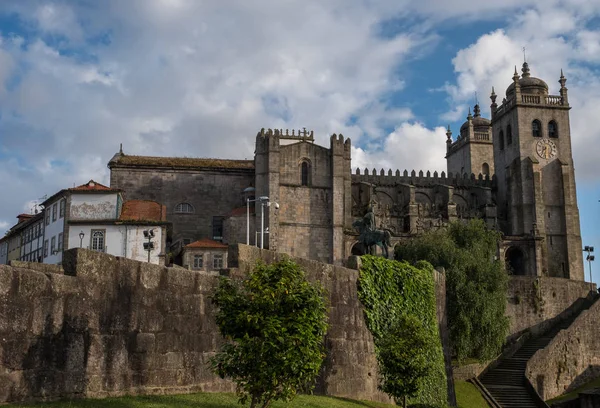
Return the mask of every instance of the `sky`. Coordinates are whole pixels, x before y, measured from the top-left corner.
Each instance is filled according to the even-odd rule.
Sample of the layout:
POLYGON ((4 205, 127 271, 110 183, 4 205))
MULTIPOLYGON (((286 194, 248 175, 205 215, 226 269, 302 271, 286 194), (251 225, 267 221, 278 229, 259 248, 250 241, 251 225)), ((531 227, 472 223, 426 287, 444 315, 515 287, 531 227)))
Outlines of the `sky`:
MULTIPOLYGON (((484 116, 489 117, 489 94, 493 85, 500 101, 516 67, 523 63, 523 46, 532 75, 546 80, 552 94, 558 94, 560 70, 566 75, 571 109, 571 129, 583 244, 595 246, 600 256, 600 163, 600 127, 595 122, 600 112, 600 0, 511 0, 480 2, 461 0, 270 0, 74 0, 68 1, 0 0, 0 235, 15 223, 17 214, 32 211, 35 203, 61 189, 93 180, 109 184, 108 162, 122 143, 125 154, 252 159, 255 134, 262 128, 313 129, 317 143, 328 145, 329 135, 339 133, 352 139, 353 168, 445 171, 446 125, 456 133, 477 100, 484 116)), ((600 262, 593 279, 600 281, 600 262)))

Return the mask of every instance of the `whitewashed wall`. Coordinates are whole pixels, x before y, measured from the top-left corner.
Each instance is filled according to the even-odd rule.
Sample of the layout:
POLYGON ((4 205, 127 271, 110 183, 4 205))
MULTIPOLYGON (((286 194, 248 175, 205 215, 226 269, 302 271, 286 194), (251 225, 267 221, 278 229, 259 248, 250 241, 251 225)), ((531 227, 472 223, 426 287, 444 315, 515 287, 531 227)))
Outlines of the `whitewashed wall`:
POLYGON ((7 264, 8 250, 8 241, 6 241, 0 243, 0 264, 7 264))
POLYGON ((155 227, 128 225, 108 225, 72 224, 70 228, 68 248, 76 248, 80 247, 80 239, 79 235, 82 231, 85 235, 82 244, 82 248, 91 249, 91 230, 105 230, 105 241, 106 253, 116 256, 120 256, 144 262, 148 262, 148 254, 143 247, 143 243, 148 241, 144 239, 143 231, 150 228, 154 230, 155 237, 152 239, 155 244, 155 248, 151 253, 150 262, 154 264, 160 264, 161 260, 158 256, 165 250, 162 248, 163 236, 163 228, 159 227, 155 227))
POLYGON ((60 218, 60 197, 58 199, 48 204, 44 210, 44 221, 45 228, 43 241, 48 241, 48 256, 44 258, 44 263, 51 264, 57 264, 62 262, 62 251, 52 255, 51 241, 52 237, 55 237, 56 244, 54 249, 58 248, 58 235, 64 231, 64 225, 65 217, 60 218), (57 217, 56 221, 52 221, 52 207, 55 202, 57 205, 57 217), (49 211, 50 215, 50 224, 45 226, 46 215, 49 211))

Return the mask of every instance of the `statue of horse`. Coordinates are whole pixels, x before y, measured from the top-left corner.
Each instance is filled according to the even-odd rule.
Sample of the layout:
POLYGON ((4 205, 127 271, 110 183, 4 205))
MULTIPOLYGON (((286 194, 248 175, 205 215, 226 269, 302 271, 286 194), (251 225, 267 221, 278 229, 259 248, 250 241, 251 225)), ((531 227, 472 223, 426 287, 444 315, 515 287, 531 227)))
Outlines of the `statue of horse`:
POLYGON ((375 244, 381 248, 385 258, 389 257, 388 247, 392 247, 391 242, 391 233, 387 230, 381 230, 367 231, 363 220, 358 219, 352 225, 359 233, 359 240, 364 246, 366 254, 373 255, 375 252, 375 244))

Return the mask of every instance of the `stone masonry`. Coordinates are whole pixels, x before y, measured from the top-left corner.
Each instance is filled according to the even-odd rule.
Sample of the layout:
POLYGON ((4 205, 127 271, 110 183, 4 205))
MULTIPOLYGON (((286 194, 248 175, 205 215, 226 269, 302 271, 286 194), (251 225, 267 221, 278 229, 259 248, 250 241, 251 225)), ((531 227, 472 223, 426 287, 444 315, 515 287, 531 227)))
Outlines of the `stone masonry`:
MULTIPOLYGON (((216 275, 138 262, 81 249, 65 251, 64 275, 60 268, 42 269, 36 264, 21 264, 17 267, 0 266, 0 402, 7 402, 80 397, 101 397, 127 394, 180 393, 199 391, 234 391, 234 385, 213 375, 206 364, 222 342, 212 316, 213 311, 210 296, 220 279, 216 275)), ((328 295, 330 329, 326 337, 327 357, 315 391, 320 394, 367 400, 389 401, 388 397, 377 390, 377 375, 373 341, 364 321, 362 309, 356 293, 357 271, 314 261, 296 259, 307 271, 309 279, 321 281, 328 295)), ((259 259, 269 262, 279 258, 280 254, 240 245, 231 249, 229 262, 239 267, 228 271, 231 276, 241 276, 259 259)))

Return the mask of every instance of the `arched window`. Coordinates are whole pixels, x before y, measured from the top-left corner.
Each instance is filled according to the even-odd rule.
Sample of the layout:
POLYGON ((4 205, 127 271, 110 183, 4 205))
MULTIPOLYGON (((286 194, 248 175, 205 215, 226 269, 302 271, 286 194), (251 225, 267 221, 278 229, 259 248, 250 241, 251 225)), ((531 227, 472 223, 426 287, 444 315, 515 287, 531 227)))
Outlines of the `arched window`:
POLYGON ((301 162, 301 185, 304 186, 309 186, 310 184, 310 163, 305 160, 301 162))
POLYGON ((542 135, 541 127, 541 123, 539 120, 535 119, 532 123, 532 136, 535 137, 541 137, 542 135))
POLYGON ((556 122, 553 120, 548 123, 548 137, 553 138, 558 138, 558 128, 556 122))
POLYGON ((504 148, 504 132, 501 130, 499 133, 499 142, 500 150, 503 150, 504 148))
POLYGON ((514 275, 521 275, 521 276, 526 274, 526 267, 525 258, 523 253, 520 248, 515 247, 511 247, 506 250, 505 256, 505 266, 508 273, 514 275))
POLYGON ((506 131, 507 131, 506 137, 507 139, 507 146, 512 144, 512 131, 510 123, 507 127, 506 131))
POLYGON ((105 250, 105 231, 103 230, 92 230, 91 233, 91 250, 102 252, 106 251, 105 250))
POLYGON ((482 173, 485 177, 485 175, 489 175, 489 164, 487 163, 483 163, 482 168, 482 173))
POLYGON ((180 203, 176 205, 175 209, 175 213, 186 214, 194 213, 194 209, 192 205, 184 202, 185 203, 180 203))

